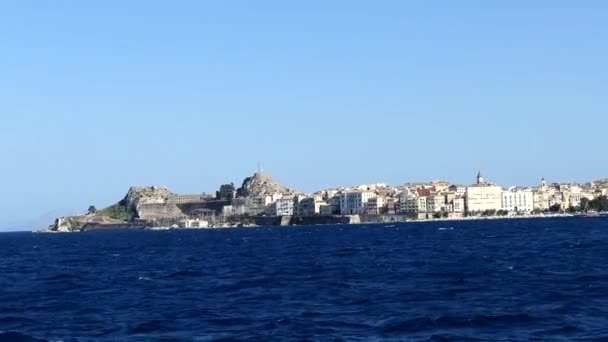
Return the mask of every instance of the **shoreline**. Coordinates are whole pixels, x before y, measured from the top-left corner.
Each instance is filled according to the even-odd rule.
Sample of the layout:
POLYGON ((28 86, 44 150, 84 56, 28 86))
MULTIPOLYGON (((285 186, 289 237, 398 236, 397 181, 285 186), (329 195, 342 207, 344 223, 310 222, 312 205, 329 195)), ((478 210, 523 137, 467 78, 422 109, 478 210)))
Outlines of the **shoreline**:
MULTIPOLYGON (((582 214, 559 213, 559 214, 520 215, 502 216, 492 216, 482 217, 478 216, 455 218, 410 219, 399 221, 363 221, 351 222, 292 224, 287 225, 273 224, 260 225, 254 224, 232 225, 228 226, 224 225, 212 226, 203 228, 167 227, 154 226, 146 227, 139 225, 128 228, 124 224, 119 227, 115 228, 110 225, 107 227, 100 227, 96 229, 79 231, 64 231, 42 230, 28 231, 32 233, 73 233, 97 231, 113 231, 136 230, 156 231, 177 230, 210 230, 240 228, 281 227, 325 226, 338 225, 376 225, 393 226, 397 224, 412 223, 447 222, 473 221, 496 220, 533 219, 548 219, 581 217, 582 218, 595 218, 608 217, 608 213, 601 213, 596 216, 587 217, 582 214)), ((29 232, 26 230, 22 231, 12 231, 6 232, 29 232)), ((340 216, 341 219, 347 216, 340 216)), ((390 217, 389 214, 384 217, 390 217)))

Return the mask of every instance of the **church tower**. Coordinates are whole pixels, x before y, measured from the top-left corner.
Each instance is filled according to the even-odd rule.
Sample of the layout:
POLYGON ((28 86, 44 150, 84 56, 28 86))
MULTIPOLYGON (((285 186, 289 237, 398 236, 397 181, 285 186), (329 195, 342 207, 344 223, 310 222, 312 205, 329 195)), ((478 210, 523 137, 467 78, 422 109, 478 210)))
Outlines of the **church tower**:
POLYGON ((484 179, 480 170, 477 175, 477 184, 482 184, 484 183, 484 179))
POLYGON ((546 188, 547 190, 547 183, 544 177, 541 180, 541 189, 545 190, 546 188))

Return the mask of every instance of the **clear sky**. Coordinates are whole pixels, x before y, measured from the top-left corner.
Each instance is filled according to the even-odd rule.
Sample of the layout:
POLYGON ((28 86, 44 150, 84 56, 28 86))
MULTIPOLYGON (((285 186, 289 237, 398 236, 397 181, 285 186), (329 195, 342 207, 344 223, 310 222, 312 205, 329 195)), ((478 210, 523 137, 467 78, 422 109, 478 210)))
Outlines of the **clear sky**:
POLYGON ((608 161, 605 150, 608 134, 608 1, 357 1, 351 0, 259 1, 36 1, 14 0, 0 3, 0 144, 1 166, 0 229, 29 228, 58 215, 84 211, 91 203, 101 208, 123 197, 130 185, 165 185, 175 192, 214 192, 220 184, 232 181, 237 184, 256 170, 258 162, 278 180, 299 190, 310 191, 330 186, 378 182, 393 184, 439 178, 461 183, 471 183, 480 168, 488 180, 504 185, 535 185, 543 175, 550 181, 585 180, 608 176, 608 161))

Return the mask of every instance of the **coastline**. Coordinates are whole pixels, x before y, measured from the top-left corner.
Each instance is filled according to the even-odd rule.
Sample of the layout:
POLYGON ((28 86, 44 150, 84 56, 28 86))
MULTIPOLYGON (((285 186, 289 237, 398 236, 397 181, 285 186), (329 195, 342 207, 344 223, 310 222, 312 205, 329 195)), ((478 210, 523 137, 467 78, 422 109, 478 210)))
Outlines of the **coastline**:
MULTIPOLYGON (((311 223, 277 224, 232 224, 214 225, 207 227, 196 228, 155 226, 149 226, 145 227, 140 224, 134 225, 127 224, 115 225, 99 226, 95 229, 72 231, 59 231, 46 229, 42 230, 32 231, 34 233, 67 233, 99 231, 113 231, 136 230, 160 231, 171 230, 198 230, 244 228, 275 227, 323 226, 340 225, 390 225, 410 223, 449 222, 474 221, 497 220, 536 219, 553 219, 562 218, 587 217, 582 214, 556 213, 556 214, 522 215, 498 216, 475 216, 456 218, 409 219, 405 220, 385 221, 369 221, 354 219, 351 218, 358 215, 350 215, 350 222, 311 223)), ((608 217, 608 213, 601 213, 598 215, 587 218, 608 217)), ((280 222, 282 217, 268 217, 267 215, 264 219, 272 218, 280 222)), ((346 218, 349 216, 337 216, 341 218, 346 218)), ((381 215, 385 217, 389 217, 392 215, 381 215)))

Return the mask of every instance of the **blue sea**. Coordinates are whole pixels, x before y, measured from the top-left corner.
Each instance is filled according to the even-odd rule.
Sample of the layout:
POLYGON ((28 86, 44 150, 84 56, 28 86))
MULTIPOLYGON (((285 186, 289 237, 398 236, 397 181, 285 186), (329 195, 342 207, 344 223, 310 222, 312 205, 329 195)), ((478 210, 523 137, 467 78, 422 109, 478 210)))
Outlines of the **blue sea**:
POLYGON ((399 224, 249 228, 184 231, 114 231, 61 234, 0 233, 0 341, 533 341, 608 341, 608 218, 562 218, 411 223, 399 224))

